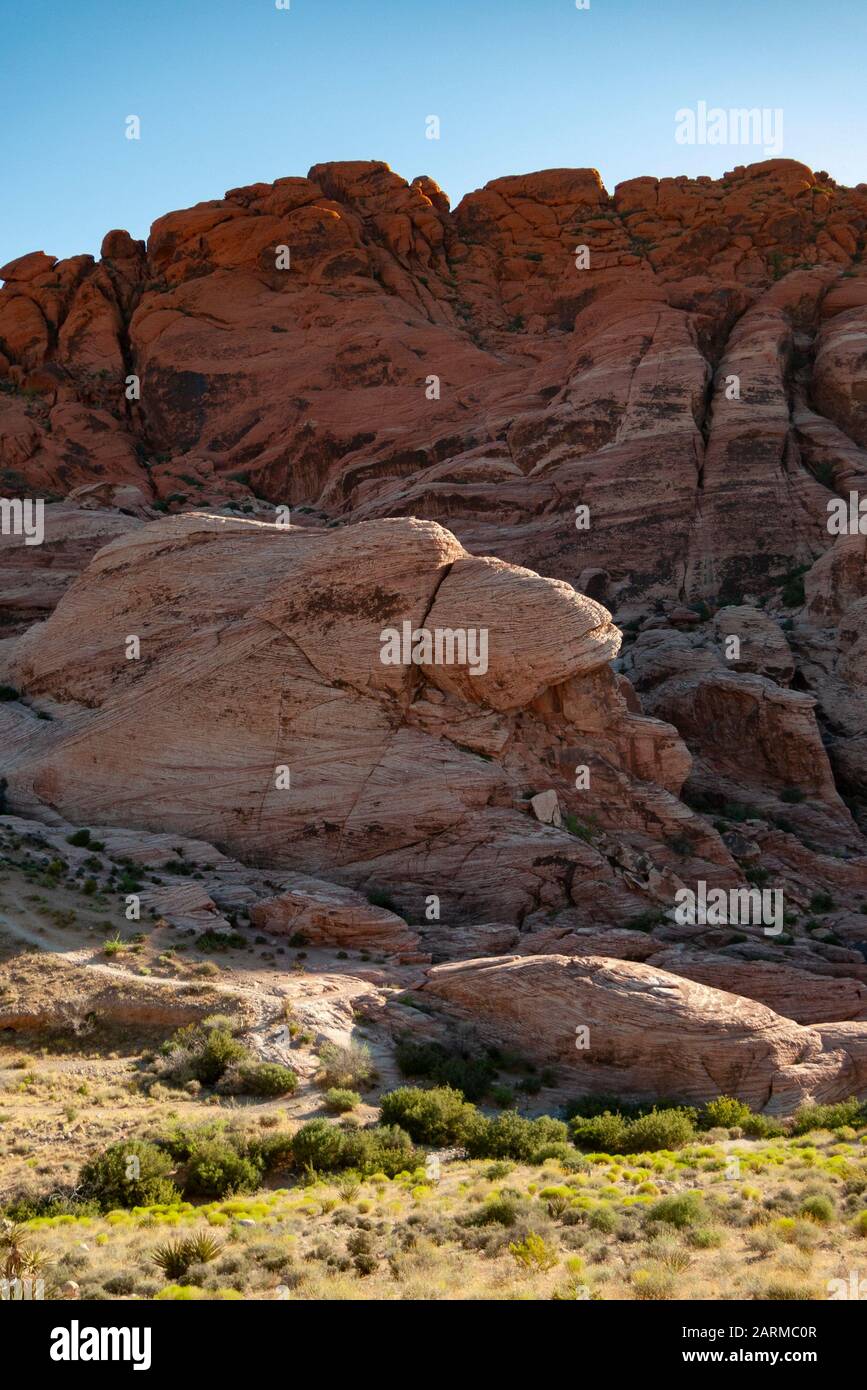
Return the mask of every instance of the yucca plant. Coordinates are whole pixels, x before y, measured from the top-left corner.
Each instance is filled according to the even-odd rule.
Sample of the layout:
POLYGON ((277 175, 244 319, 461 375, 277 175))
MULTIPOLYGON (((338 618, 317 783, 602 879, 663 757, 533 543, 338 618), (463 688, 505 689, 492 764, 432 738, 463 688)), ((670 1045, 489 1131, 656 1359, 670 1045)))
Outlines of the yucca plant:
POLYGON ((361 1184, 359 1180, 359 1175, 355 1172, 350 1170, 340 1175, 335 1184, 336 1187, 344 1201, 349 1202, 354 1201, 361 1189, 361 1184))
POLYGON ((219 1255, 222 1249, 222 1244, 206 1231, 199 1231, 185 1242, 190 1256, 190 1263, 208 1263, 219 1255))
POLYGON ((222 1246, 214 1237, 202 1231, 188 1238, 169 1241, 155 1249, 152 1255, 152 1260, 169 1280, 183 1279, 192 1264, 210 1262, 221 1252, 222 1246))
POLYGON ((22 1224, 4 1220, 0 1229, 0 1266, 3 1278, 10 1281, 25 1275, 39 1274, 49 1262, 49 1256, 44 1250, 30 1247, 27 1242, 31 1239, 31 1232, 22 1224))
POLYGON ((168 1280, 173 1281, 183 1277, 186 1273, 192 1261, 189 1250, 189 1242, 185 1240, 174 1240, 157 1247, 152 1254, 152 1260, 168 1280))

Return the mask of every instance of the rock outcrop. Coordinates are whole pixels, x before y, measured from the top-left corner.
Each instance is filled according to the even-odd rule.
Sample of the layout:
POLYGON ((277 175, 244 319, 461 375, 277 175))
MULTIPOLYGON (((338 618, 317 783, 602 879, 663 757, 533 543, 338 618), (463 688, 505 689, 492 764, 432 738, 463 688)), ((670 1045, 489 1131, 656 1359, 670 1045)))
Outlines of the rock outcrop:
POLYGON ((655 841, 664 860, 666 828, 696 827, 697 872, 733 869, 722 842, 676 799, 690 760, 671 727, 632 713, 609 666, 620 639, 605 609, 562 583, 498 561, 469 556, 452 535, 433 523, 393 520, 338 529, 302 529, 193 514, 144 526, 104 547, 47 620, 18 638, 9 669, 26 703, 1 707, 8 729, 1 766, 16 807, 38 813, 48 805, 76 823, 110 824, 206 839, 247 864, 307 874, 370 892, 387 890, 402 913, 422 919, 430 894, 441 898, 443 919, 518 921, 541 906, 578 905, 589 919, 611 922, 641 912, 659 874, 639 853, 655 841), (405 625, 411 633, 484 634, 484 659, 433 649, 398 665, 382 660, 405 625), (574 827, 541 825, 531 813, 532 785, 553 781, 574 827), (579 813, 617 826, 627 871, 618 871, 592 831, 576 820, 579 813), (575 764, 591 767, 590 789, 575 790, 575 764), (46 723, 33 716, 48 701, 55 716, 46 723))
POLYGON ((840 1100, 867 1086, 867 1024, 845 1022, 805 1028, 756 1002, 632 961, 548 955, 474 960, 434 967, 418 991, 421 1000, 474 1029, 483 1042, 517 1049, 536 1062, 567 1071, 571 1085, 582 1092, 648 1099, 666 1096, 699 1103, 720 1094, 733 1095, 768 1113, 790 1113, 802 1103, 840 1100))
POLYGON ((183 930, 257 928, 400 961, 463 961, 434 969, 422 992, 448 1010, 603 1089, 642 1094, 730 1090, 772 1110, 862 1089, 867 890, 867 542, 829 527, 828 506, 867 492, 863 342, 867 326, 867 184, 849 189, 793 160, 770 160, 711 178, 632 179, 608 193, 594 169, 557 169, 494 180, 455 207, 428 176, 406 182, 380 162, 330 163, 157 218, 146 243, 111 230, 97 259, 31 253, 0 269, 0 801, 3 834, 23 834, 69 864, 90 851, 68 844, 71 827, 93 826, 115 862, 160 867, 143 906, 183 930), (771 943, 759 923, 676 921, 672 908, 683 890, 749 885, 783 894, 785 932, 771 943), (16 534, 14 505, 45 500, 43 543, 16 534), (592 1021, 596 1042, 585 1057, 571 1047, 575 1024, 592 1021))

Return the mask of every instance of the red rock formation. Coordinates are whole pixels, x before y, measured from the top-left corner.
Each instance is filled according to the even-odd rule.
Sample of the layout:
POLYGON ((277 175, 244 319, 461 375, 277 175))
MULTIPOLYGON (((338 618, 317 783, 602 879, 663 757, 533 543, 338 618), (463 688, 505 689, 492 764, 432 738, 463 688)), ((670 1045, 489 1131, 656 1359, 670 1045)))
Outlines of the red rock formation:
MULTIPOLYGON (((98 260, 30 254, 0 269, 0 495, 47 497, 45 545, 0 536, 0 673, 24 698, 0 702, 0 766, 16 808, 124 827, 207 837, 251 865, 278 870, 269 912, 296 921, 286 871, 326 880, 326 934, 338 932, 340 894, 383 889, 417 923, 431 894, 443 897, 445 918, 418 929, 437 955, 483 949, 582 956, 614 927, 610 953, 643 960, 665 946, 670 963, 827 1030, 784 1028, 743 1082, 751 1097, 769 1084, 773 1103, 862 1083, 860 1053, 844 1022, 859 1005, 867 891, 867 569, 863 536, 829 535, 827 502, 867 487, 867 440, 862 353, 867 310, 867 184, 850 190, 792 160, 768 160, 717 179, 632 179, 608 194, 594 170, 554 170, 495 180, 454 208, 429 177, 406 182, 379 162, 328 164, 158 218, 146 245, 112 230, 98 260), (675 925, 665 915, 681 887, 746 880, 784 888, 790 953, 756 972, 730 952, 772 947, 724 929, 675 925), (441 629, 485 628, 493 643, 487 668, 383 666, 378 634, 403 617, 441 629), (224 513, 145 524, 158 514, 202 508, 224 513), (279 763, 292 767, 291 796, 273 786, 279 763), (273 525, 278 504, 292 505, 292 530, 273 525), (141 661, 122 655, 129 633, 142 638, 141 661)), ((708 990, 677 995, 705 1038, 708 990)), ((728 1076, 729 1022, 707 1052, 728 1076)), ((415 947, 397 915, 379 942, 415 947)))

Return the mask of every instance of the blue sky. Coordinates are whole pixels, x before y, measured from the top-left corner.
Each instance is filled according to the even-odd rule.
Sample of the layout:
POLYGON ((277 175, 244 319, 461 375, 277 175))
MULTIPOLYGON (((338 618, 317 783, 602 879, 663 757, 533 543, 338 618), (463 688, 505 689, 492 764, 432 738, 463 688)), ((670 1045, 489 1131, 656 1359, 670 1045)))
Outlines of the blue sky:
POLYGON ((719 173, 764 156, 760 149, 676 144, 674 112, 703 100, 711 106, 783 108, 786 155, 828 171, 843 184, 867 181, 867 2, 856 0, 592 0, 589 11, 577 11, 574 0, 292 0, 288 12, 261 0, 0 0, 0 118, 4 139, 0 263, 37 248, 59 256, 98 251, 105 230, 122 226, 141 238, 156 217, 244 184, 300 173, 323 159, 379 158, 407 178, 428 172, 453 199, 499 175, 560 166, 596 166, 608 187, 638 174, 719 173), (127 115, 141 118, 141 140, 124 138, 127 115), (440 117, 440 141, 425 139, 425 117, 440 117))

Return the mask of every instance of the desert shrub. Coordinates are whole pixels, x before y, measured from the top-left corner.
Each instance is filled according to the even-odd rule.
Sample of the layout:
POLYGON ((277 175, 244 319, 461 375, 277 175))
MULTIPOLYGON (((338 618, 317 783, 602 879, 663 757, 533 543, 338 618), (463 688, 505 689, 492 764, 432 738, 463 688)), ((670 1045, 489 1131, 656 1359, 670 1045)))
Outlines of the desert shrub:
POLYGON ((520 1210, 520 1204, 516 1198, 507 1195, 491 1196, 477 1211, 466 1218, 467 1224, 473 1226, 481 1226, 498 1225, 506 1227, 510 1227, 516 1224, 520 1210))
POLYGON ((324 1044, 320 1051, 321 1075, 323 1084, 327 1087, 355 1089, 368 1085, 372 1079, 374 1070, 369 1049, 366 1044, 351 1042, 345 1045, 330 1043, 324 1044))
POLYGON ((250 1062, 249 1050, 233 1036, 230 1022, 217 1015, 200 1023, 189 1025, 179 1030, 162 1046, 163 1059, 160 1069, 161 1075, 180 1084, 194 1079, 205 1085, 213 1086, 221 1080, 230 1065, 250 1062))
POLYGON ((632 1121, 627 1129, 625 1152, 635 1153, 663 1149, 675 1149, 681 1147, 695 1137, 695 1129, 689 1113, 680 1109, 669 1109, 650 1112, 632 1121))
POLYGON ((173 1166, 170 1157, 150 1142, 138 1139, 130 1139, 113 1144, 81 1167, 79 1174, 79 1188, 83 1196, 97 1201, 103 1210, 172 1202, 179 1199, 180 1193, 169 1175, 173 1166))
POLYGON ((352 1169, 362 1175, 381 1173, 389 1177, 416 1166, 421 1156, 415 1148, 409 1135, 397 1125, 381 1125, 364 1128, 342 1128, 320 1117, 307 1122, 296 1133, 293 1139, 293 1157, 296 1168, 325 1172, 352 1169))
POLYGON ((294 1159, 294 1148, 293 1137, 287 1130, 261 1136, 257 1135, 248 1141, 246 1149, 247 1156, 260 1165, 265 1172, 271 1172, 275 1170, 290 1167, 294 1159))
POLYGON ((400 1172, 414 1169, 422 1159, 422 1155, 414 1146, 408 1132, 396 1125, 378 1125, 367 1128, 344 1131, 340 1166, 355 1169, 365 1177, 380 1172, 391 1178, 400 1172))
POLYGON ((635 1298, 641 1300, 669 1300, 676 1297, 676 1280, 672 1272, 659 1265, 634 1270, 630 1277, 635 1298))
POLYGON ((546 1116, 530 1120, 514 1111, 505 1111, 491 1120, 476 1112, 470 1126, 464 1133, 464 1145, 472 1158, 511 1159, 528 1162, 537 1162, 542 1151, 548 1146, 565 1142, 569 1136, 565 1122, 546 1116))
POLYGON ((757 1299, 775 1301, 807 1301, 822 1300, 825 1296, 825 1290, 819 1286, 808 1282, 807 1280, 794 1277, 786 1278, 785 1276, 776 1279, 771 1282, 760 1292, 756 1294, 757 1299))
POLYGON ((99 1215, 102 1210, 101 1203, 94 1198, 83 1198, 70 1191, 57 1191, 49 1193, 37 1193, 27 1190, 15 1192, 0 1208, 4 1218, 14 1223, 23 1223, 38 1217, 47 1217, 65 1215, 78 1217, 99 1215))
POLYGON ((571 1138, 579 1147, 605 1153, 634 1153, 680 1147, 695 1137, 693 1119, 694 1111, 673 1107, 664 1109, 652 1109, 630 1120, 618 1113, 605 1112, 590 1118, 577 1117, 570 1122, 571 1138))
POLYGON ((510 1243, 508 1249, 518 1265, 528 1273, 544 1273, 555 1267, 558 1262, 558 1255, 545 1241, 541 1236, 531 1231, 522 1241, 510 1243))
POLYGON ((824 1105, 818 1104, 801 1107, 794 1116, 793 1134, 800 1135, 815 1129, 824 1129, 833 1130, 848 1126, 859 1125, 864 1122, 864 1106, 857 1098, 853 1097, 845 1101, 834 1104, 824 1105))
POLYGON ((292 1094, 297 1086, 297 1075, 289 1068, 278 1063, 258 1062, 242 1062, 228 1069, 223 1079, 225 1085, 232 1091, 261 1096, 278 1096, 292 1094))
POLYGON ((327 1090, 324 1096, 324 1103, 329 1112, 337 1114, 346 1113, 356 1108, 361 1102, 361 1097, 358 1092, 344 1088, 332 1087, 327 1090))
POLYGON ((493 1062, 487 1056, 468 1056, 456 1049, 449 1049, 439 1044, 402 1040, 396 1047, 396 1060, 404 1075, 432 1080, 439 1085, 460 1090, 468 1101, 479 1101, 489 1090, 497 1073, 493 1062))
POLYGON ((322 1118, 311 1120, 302 1125, 293 1137, 293 1153, 295 1164, 300 1169, 310 1167, 318 1171, 336 1170, 342 1166, 341 1160, 344 1144, 344 1133, 335 1125, 322 1118))
POLYGON ((417 1142, 439 1146, 462 1143, 477 1114, 475 1107, 466 1101, 460 1091, 446 1086, 427 1090, 409 1087, 400 1088, 383 1096, 380 1104, 383 1123, 398 1124, 417 1142))
POLYGON ((232 1192, 252 1191, 261 1184, 262 1165, 230 1142, 217 1138, 203 1139, 194 1146, 186 1165, 184 1180, 184 1194, 220 1198, 232 1192))
POLYGON ((588 1225, 594 1230, 608 1234, 612 1234, 616 1232, 619 1226, 619 1219, 617 1214, 611 1207, 601 1204, 589 1211, 587 1219, 588 1225))
POLYGON ((648 1211, 648 1222, 661 1222, 682 1229, 692 1226, 703 1227, 708 1224, 709 1215, 702 1193, 695 1191, 690 1191, 671 1195, 662 1198, 651 1206, 648 1211))
POLYGON ((712 1249, 719 1248, 724 1242, 724 1235, 717 1227, 707 1226, 689 1230, 687 1238, 689 1243, 694 1249, 712 1249))
POLYGON ((734 1098, 727 1096, 720 1096, 705 1105, 701 1113, 701 1127, 707 1129, 718 1128, 731 1128, 741 1126, 750 1118, 751 1112, 749 1106, 734 1098))
POLYGON ((820 1224, 826 1224, 834 1220, 835 1214, 835 1206, 833 1200, 827 1195, 818 1194, 807 1197, 802 1203, 800 1209, 801 1215, 805 1216, 820 1224))
POLYGON ((751 1138, 773 1138, 783 1136, 786 1132, 785 1127, 778 1121, 762 1114, 752 1114, 740 1124, 744 1135, 751 1138))
POLYGON ((567 1121, 577 1117, 592 1118, 607 1114, 614 1114, 631 1118, 645 1112, 649 1107, 620 1100, 617 1096, 606 1094, 593 1094, 574 1098, 565 1105, 564 1114, 567 1121))
POLYGON ((606 1111, 601 1114, 587 1118, 579 1116, 570 1122, 570 1132, 572 1140, 578 1147, 601 1153, 619 1153, 624 1151, 629 1122, 621 1115, 606 1111))

